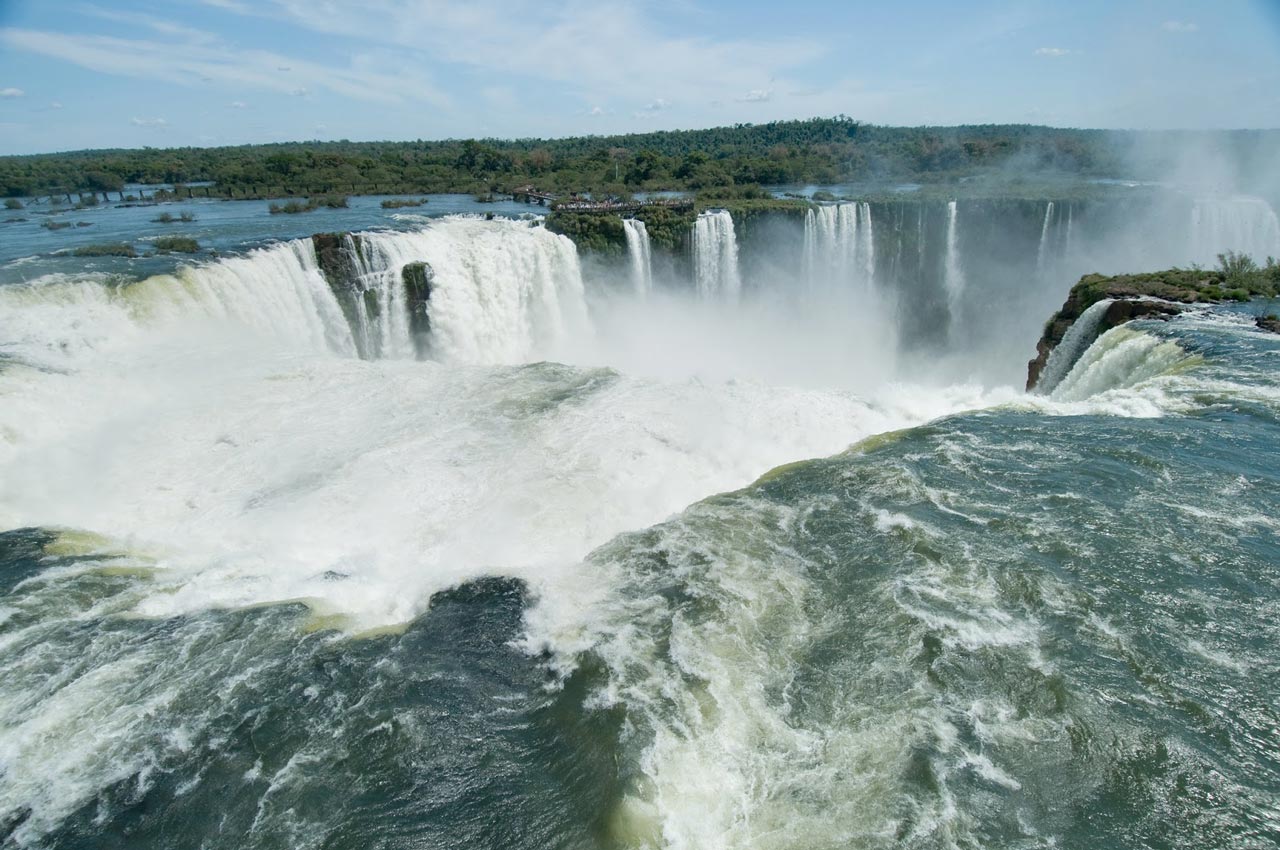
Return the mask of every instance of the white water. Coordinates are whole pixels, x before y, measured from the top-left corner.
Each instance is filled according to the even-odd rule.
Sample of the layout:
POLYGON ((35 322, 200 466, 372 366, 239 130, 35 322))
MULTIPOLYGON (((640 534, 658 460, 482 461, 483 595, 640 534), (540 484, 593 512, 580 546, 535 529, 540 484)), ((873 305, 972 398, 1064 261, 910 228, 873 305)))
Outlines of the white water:
MULTIPOLYGON (((137 612, 152 615, 298 599, 348 617, 355 628, 402 622, 423 610, 431 593, 488 572, 522 576, 538 587, 559 587, 583 553, 625 529, 647 526, 704 495, 741 486, 775 464, 832 452, 862 437, 982 403, 975 387, 943 393, 894 387, 863 399, 844 390, 793 389, 740 378, 766 330, 775 346, 803 351, 814 335, 809 325, 741 322, 737 311, 701 305, 696 333, 708 350, 674 350, 654 377, 633 377, 602 369, 544 365, 499 369, 490 364, 536 362, 568 347, 579 363, 628 361, 630 339, 649 340, 643 359, 652 363, 655 312, 636 315, 630 303, 600 318, 609 328, 642 325, 600 341, 590 330, 573 243, 529 222, 452 219, 413 233, 363 234, 364 278, 375 292, 408 261, 427 260, 434 270, 431 310, 432 356, 450 365, 404 359, 358 360, 353 336, 306 239, 115 289, 89 279, 0 287, 0 341, 15 361, 0 373, 0 528, 59 527, 93 533, 163 569, 137 612), (702 355, 723 357, 724 376, 702 377, 702 355), (351 577, 339 583, 323 579, 327 571, 351 577)), ((813 359, 768 357, 769 379, 793 386, 813 380, 813 359)), ((374 335, 387 350, 408 352, 397 296, 388 292, 379 318, 395 322, 374 335)), ((827 365, 834 376, 852 368, 839 361, 827 365)))
POLYGON ((1190 361, 1190 355, 1175 342, 1124 326, 1111 329, 1100 337, 1083 355, 1052 393, 1054 402, 1075 402, 1100 396, 1113 391, 1127 389, 1135 385, 1172 372, 1190 361))
POLYGON ((645 223, 638 219, 623 219, 624 229, 630 263, 631 279, 634 292, 639 296, 645 296, 652 288, 651 244, 645 223))
POLYGON ((1103 299, 1089 306, 1076 320, 1067 331, 1060 343, 1052 350, 1034 390, 1042 394, 1050 394, 1065 377, 1081 356, 1094 341, 1097 336, 1097 329, 1113 299, 1103 299))
POLYGON ((958 203, 953 200, 947 204, 947 228, 944 267, 944 287, 948 296, 948 301, 953 324, 958 319, 965 286, 965 281, 961 259, 958 235, 958 203))
POLYGON ((411 337, 407 300, 402 278, 403 262, 398 263, 396 253, 386 240, 374 238, 357 238, 348 233, 344 238, 344 248, 355 261, 360 293, 372 293, 375 307, 374 314, 370 315, 366 299, 362 294, 354 299, 360 325, 359 338, 363 340, 362 355, 370 359, 412 359, 416 353, 411 337))
POLYGON ((811 291, 819 292, 843 291, 866 295, 873 291, 875 270, 874 235, 870 204, 863 202, 819 206, 806 212, 804 239, 805 276, 811 291))
POLYGON ((1051 201, 1047 203, 1037 253, 1037 278, 1043 278, 1047 253, 1047 246, 1054 207, 1054 202, 1051 201))
POLYGON ((1192 261, 1207 266, 1215 266, 1217 254, 1229 251, 1250 255, 1260 264, 1269 256, 1280 257, 1280 223, 1275 212, 1264 199, 1250 197, 1197 199, 1192 207, 1190 224, 1192 261))
POLYGON ((695 222, 693 236, 693 254, 696 286, 699 293, 704 299, 733 301, 740 295, 741 283, 738 262, 738 249, 732 216, 727 210, 702 212, 695 222))

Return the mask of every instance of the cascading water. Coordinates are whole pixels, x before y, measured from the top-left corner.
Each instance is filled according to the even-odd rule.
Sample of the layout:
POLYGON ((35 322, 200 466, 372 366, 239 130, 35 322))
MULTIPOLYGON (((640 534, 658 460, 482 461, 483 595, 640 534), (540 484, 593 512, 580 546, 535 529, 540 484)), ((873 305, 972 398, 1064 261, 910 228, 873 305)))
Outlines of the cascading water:
POLYGON ((738 262, 738 249, 732 215, 725 209, 701 213, 694 224, 693 241, 694 264, 696 288, 702 297, 708 299, 736 300, 740 292, 741 284, 738 262))
POLYGON ((953 200, 947 203, 947 228, 944 267, 944 286, 948 296, 948 301, 953 323, 958 319, 965 286, 965 279, 961 259, 958 232, 958 202, 953 200))
MULTIPOLYGON (((431 349, 433 357, 447 361, 474 363, 513 363, 548 354, 576 333, 589 331, 580 265, 574 245, 568 238, 553 234, 537 222, 459 217, 441 220, 418 232, 370 232, 358 236, 374 269, 368 272, 403 294, 399 279, 404 266, 423 259, 431 265, 433 277, 430 299, 431 349)), ((395 302, 393 337, 398 349, 412 352, 402 302, 395 302)))
POLYGON ((1067 375, 1082 355, 1092 344, 1098 335, 1097 331, 1103 317, 1111 303, 1112 299, 1103 299, 1089 306, 1070 327, 1059 344, 1051 352, 1035 388, 1038 393, 1050 394, 1067 375))
POLYGON ((823 205, 806 212, 804 239, 805 276, 812 291, 835 291, 852 289, 865 294, 873 288, 875 264, 874 234, 869 202, 823 205))
POLYGON ((631 279, 634 292, 640 296, 646 295, 652 288, 651 244, 645 223, 638 219, 628 218, 623 220, 624 230, 630 262, 631 279))
POLYGON ((1054 208, 1054 201, 1049 201, 1046 206, 1037 253, 1036 268, 1038 277, 1043 279, 1044 275, 1050 229, 1054 208))
POLYGON ((1250 256, 1260 263, 1268 256, 1280 256, 1280 223, 1275 212, 1264 199, 1251 197, 1199 199, 1194 202, 1190 216, 1190 241, 1193 255, 1189 260, 1208 266, 1216 265, 1216 255, 1230 251, 1250 256))

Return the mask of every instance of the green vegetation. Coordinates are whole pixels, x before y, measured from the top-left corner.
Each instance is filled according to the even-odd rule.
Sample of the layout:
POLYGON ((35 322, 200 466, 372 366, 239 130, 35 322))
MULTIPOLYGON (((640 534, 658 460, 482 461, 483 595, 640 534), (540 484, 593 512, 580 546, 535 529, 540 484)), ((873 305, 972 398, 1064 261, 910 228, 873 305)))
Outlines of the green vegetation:
POLYGON ((104 243, 84 246, 75 249, 73 254, 78 257, 92 257, 115 256, 131 258, 136 258, 137 254, 133 246, 125 243, 104 243))
POLYGON ((10 210, 20 210, 24 208, 22 203, 17 198, 7 198, 4 202, 5 209, 10 210))
POLYGON ((200 250, 197 240, 193 238, 178 236, 161 236, 154 241, 154 247, 158 253, 196 253, 200 250))
POLYGON ((390 199, 381 201, 381 207, 384 209, 394 209, 415 207, 419 207, 428 203, 428 199, 423 198, 419 199, 390 199))
POLYGON ((324 195, 309 198, 305 203, 294 200, 281 205, 273 203, 269 207, 269 213, 274 214, 294 214, 312 211, 321 207, 332 208, 348 208, 348 200, 345 196, 337 195, 324 195))
POLYGON ((70 228, 74 226, 72 222, 68 222, 51 220, 46 220, 40 225, 44 228, 53 231, 55 231, 70 228))
MULTIPOLYGON (((579 190, 599 195, 667 189, 693 190, 740 185, 905 180, 946 184, 979 174, 1007 181, 1012 171, 1112 177, 1145 177, 1126 172, 1127 151, 1153 137, 1149 133, 1000 125, 895 128, 870 125, 839 116, 698 130, 553 139, 411 141, 407 142, 308 142, 234 147, 85 151, 0 158, 0 196, 26 196, 56 192, 119 192, 126 182, 174 185, 173 192, 156 192, 157 199, 185 197, 189 182, 210 181, 212 195, 261 198, 338 192, 352 194, 493 193, 529 184, 556 195, 579 190)), ((1161 139, 1208 142, 1246 167, 1262 163, 1277 139, 1275 131, 1252 132, 1160 134, 1161 139)), ((1167 172, 1174 163, 1148 157, 1152 174, 1167 172)), ((1168 144, 1168 157, 1176 156, 1177 144, 1168 144)))
POLYGON ((195 216, 189 211, 183 211, 180 215, 176 216, 168 212, 163 212, 155 218, 151 220, 156 223, 173 223, 177 222, 190 223, 196 220, 195 216))

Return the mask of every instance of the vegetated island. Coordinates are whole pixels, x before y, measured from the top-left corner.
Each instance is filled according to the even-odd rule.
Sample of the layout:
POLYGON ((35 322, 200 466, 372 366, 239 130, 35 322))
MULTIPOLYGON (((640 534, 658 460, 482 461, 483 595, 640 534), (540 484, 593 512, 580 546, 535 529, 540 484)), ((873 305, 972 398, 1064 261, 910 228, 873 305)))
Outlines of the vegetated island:
MULTIPOLYGON (((1139 318, 1167 318, 1184 311, 1181 305, 1246 301, 1256 298, 1274 298, 1280 295, 1280 262, 1270 256, 1261 267, 1250 257, 1232 252, 1219 255, 1218 269, 1173 269, 1151 273, 1108 276, 1097 274, 1086 275, 1072 287, 1064 304, 1049 320, 1037 345, 1037 354, 1028 364, 1027 391, 1035 389, 1052 352, 1089 307, 1103 300, 1112 299, 1092 335, 1095 339, 1113 328, 1139 318)), ((1280 320, 1271 315, 1259 317, 1255 322, 1260 329, 1280 333, 1280 320)), ((1083 347, 1093 340, 1083 340, 1083 347)))

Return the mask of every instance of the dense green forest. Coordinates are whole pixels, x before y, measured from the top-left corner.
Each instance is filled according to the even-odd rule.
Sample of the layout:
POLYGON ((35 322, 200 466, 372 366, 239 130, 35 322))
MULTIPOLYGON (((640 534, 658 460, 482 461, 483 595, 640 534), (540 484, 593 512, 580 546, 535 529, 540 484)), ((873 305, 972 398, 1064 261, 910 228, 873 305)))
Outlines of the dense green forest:
MULTIPOLYGON (((324 192, 373 193, 490 192, 531 184, 550 192, 579 191, 616 194, 642 190, 682 190, 750 184, 829 183, 857 180, 904 180, 943 182, 980 174, 1053 173, 1107 177, 1132 177, 1129 154, 1154 134, 1012 125, 901 128, 870 125, 839 116, 702 130, 552 139, 412 141, 404 142, 307 142, 231 147, 85 151, 0 158, 0 196, 17 197, 60 192, 119 191, 125 184, 176 184, 211 183, 218 194, 235 197, 324 192)), ((1234 131, 1211 135, 1213 142, 1247 158, 1275 148, 1275 133, 1234 131)))

